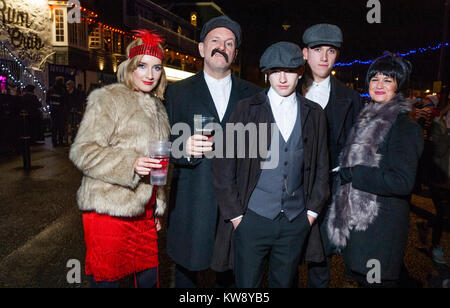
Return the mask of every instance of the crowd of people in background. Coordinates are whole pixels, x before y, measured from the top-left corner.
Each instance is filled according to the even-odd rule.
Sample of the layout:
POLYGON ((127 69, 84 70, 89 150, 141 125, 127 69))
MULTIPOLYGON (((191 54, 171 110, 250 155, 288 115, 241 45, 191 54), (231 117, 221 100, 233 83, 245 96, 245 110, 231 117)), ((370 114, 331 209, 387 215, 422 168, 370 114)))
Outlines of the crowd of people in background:
POLYGON ((14 85, 7 85, 4 92, 0 94, 0 148, 0 152, 9 153, 19 153, 22 151, 20 137, 30 137, 31 144, 37 144, 44 143, 46 134, 51 134, 53 146, 65 146, 70 145, 75 137, 77 129, 81 121, 84 110, 86 95, 81 85, 75 87, 75 83, 72 79, 65 82, 63 77, 56 77, 54 85, 48 90, 46 101, 39 100, 35 93, 35 86, 29 85, 22 89, 14 85))

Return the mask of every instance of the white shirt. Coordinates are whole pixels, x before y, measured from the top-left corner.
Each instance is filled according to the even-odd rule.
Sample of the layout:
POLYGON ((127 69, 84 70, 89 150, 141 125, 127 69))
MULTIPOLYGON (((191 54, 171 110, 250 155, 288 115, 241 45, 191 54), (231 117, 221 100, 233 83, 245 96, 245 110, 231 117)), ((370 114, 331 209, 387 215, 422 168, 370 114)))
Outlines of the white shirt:
POLYGON ((271 87, 268 92, 268 96, 273 115, 278 128, 286 143, 287 142, 291 134, 296 122, 298 105, 296 96, 295 92, 287 97, 282 97, 271 87))
POLYGON ((232 87, 232 83, 231 74, 226 77, 222 79, 218 80, 210 76, 204 71, 204 77, 209 90, 214 102, 220 120, 221 122, 226 112, 231 92, 232 87))
POLYGON ((330 80, 330 76, 328 76, 325 80, 319 83, 313 82, 313 83, 309 89, 305 96, 308 99, 314 102, 319 104, 323 109, 325 109, 329 101, 331 87, 330 80))

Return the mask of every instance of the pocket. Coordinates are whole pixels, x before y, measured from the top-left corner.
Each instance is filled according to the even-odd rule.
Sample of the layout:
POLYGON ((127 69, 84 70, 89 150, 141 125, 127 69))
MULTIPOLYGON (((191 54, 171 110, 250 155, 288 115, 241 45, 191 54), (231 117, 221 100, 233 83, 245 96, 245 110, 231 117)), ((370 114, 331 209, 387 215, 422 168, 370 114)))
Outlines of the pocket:
MULTIPOLYGON (((242 226, 245 220, 246 215, 247 217, 247 212, 246 214, 244 214, 240 223, 236 229, 234 229, 234 232, 235 232, 241 229, 242 226)), ((234 226, 232 227, 234 228, 234 226)))
POLYGON ((307 212, 305 215, 306 224, 307 222, 308 229, 311 229, 312 226, 308 218, 307 212))

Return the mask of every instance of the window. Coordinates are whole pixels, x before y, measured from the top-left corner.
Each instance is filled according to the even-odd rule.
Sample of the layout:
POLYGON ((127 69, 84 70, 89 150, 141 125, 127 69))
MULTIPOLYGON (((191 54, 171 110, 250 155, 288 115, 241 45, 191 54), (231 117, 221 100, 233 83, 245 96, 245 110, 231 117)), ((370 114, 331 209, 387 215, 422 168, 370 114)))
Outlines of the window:
POLYGON ((82 48, 87 48, 87 25, 86 21, 82 21, 81 23, 74 23, 68 24, 69 43, 70 45, 82 48))
POLYGON ((63 43, 65 40, 65 31, 64 10, 62 9, 55 9, 55 41, 61 43, 63 43))
POLYGON ((98 25, 92 32, 89 37, 89 48, 93 48, 98 49, 96 48, 101 48, 101 29, 98 25))

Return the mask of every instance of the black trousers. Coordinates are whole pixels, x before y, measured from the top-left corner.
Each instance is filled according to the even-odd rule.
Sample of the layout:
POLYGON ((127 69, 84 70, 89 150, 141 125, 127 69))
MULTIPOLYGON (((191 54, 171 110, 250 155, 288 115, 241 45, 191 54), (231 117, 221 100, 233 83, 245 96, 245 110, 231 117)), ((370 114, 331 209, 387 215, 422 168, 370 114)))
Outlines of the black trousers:
POLYGON ((325 260, 321 263, 308 263, 308 277, 307 288, 328 288, 330 279, 331 267, 331 257, 333 253, 335 253, 334 249, 331 244, 328 238, 326 227, 327 229, 328 216, 322 220, 317 222, 319 225, 322 241, 326 255, 325 260))
POLYGON ((310 231, 310 224, 305 211, 292 221, 290 222, 282 212, 274 221, 263 217, 250 210, 248 210, 239 226, 234 232, 233 237, 234 259, 234 270, 237 288, 256 288, 260 287, 264 273, 264 267, 268 257, 269 267, 269 288, 290 288, 293 282, 294 276, 297 271, 302 249, 305 241, 310 231))
MULTIPOLYGON (((200 272, 196 271, 191 271, 177 264, 175 270, 175 288, 198 288, 198 277, 200 272)), ((224 272, 216 272, 216 281, 215 288, 235 288, 234 277, 232 270, 224 272)))

